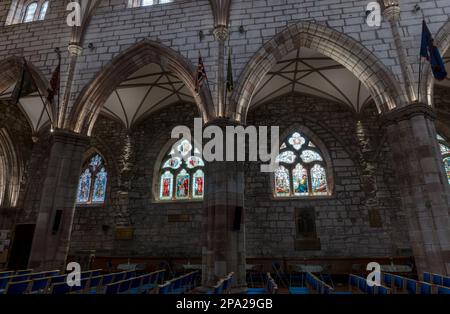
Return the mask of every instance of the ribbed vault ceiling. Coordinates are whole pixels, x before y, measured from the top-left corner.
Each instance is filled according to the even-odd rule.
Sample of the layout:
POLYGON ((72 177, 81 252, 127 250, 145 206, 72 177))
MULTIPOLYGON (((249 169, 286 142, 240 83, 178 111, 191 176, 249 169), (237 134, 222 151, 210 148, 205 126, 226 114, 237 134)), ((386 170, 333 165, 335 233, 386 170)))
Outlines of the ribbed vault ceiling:
POLYGON ((352 108, 356 111, 360 110, 364 103, 371 99, 369 92, 354 75, 343 66, 337 62, 311 49, 305 48, 301 48, 287 55, 280 61, 273 68, 264 78, 260 84, 252 100, 252 105, 256 105, 274 98, 288 93, 297 92, 317 96, 339 102, 352 108))
POLYGON ((154 64, 149 64, 136 72, 114 89, 114 91, 107 100, 103 109, 103 112, 123 122, 125 126, 129 128, 140 119, 153 111, 175 102, 183 101, 186 102, 195 102, 189 90, 181 80, 170 72, 163 69, 160 65, 154 64))
MULTIPOLYGON (((34 93, 27 96, 20 98, 18 103, 19 107, 25 115, 29 122, 32 129, 33 133, 37 133, 49 120, 49 118, 46 112, 42 101, 37 93, 34 93)), ((0 91, 0 99, 10 99, 15 85, 13 85, 6 89, 7 90, 0 91)))

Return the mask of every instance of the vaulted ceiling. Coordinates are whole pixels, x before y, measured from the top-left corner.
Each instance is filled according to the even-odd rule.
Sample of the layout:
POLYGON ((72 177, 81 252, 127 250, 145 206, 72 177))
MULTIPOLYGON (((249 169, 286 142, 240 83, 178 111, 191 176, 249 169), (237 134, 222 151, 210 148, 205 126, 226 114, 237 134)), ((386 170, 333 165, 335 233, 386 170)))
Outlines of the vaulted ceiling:
MULTIPOLYGON (((178 102, 195 102, 189 90, 182 81, 172 73, 162 68, 161 65, 153 64, 149 64, 133 74, 116 87, 105 103, 103 108, 102 113, 122 123, 125 127, 129 128, 141 119, 152 112, 170 104, 178 102)), ((18 104, 28 119, 32 127, 34 134, 41 129, 49 120, 42 101, 36 92, 20 99, 18 104)), ((14 87, 14 85, 5 90, 0 92, 0 99, 5 98, 11 98, 14 87)))
POLYGON ((366 102, 371 99, 370 93, 359 80, 349 71, 345 67, 333 60, 313 50, 306 48, 302 48, 292 52, 286 56, 274 66, 272 70, 267 74, 259 85, 257 91, 252 100, 252 105, 256 105, 282 95, 294 92, 303 93, 328 99, 341 103, 353 109, 358 112, 366 102))
MULTIPOLYGON (((29 122, 33 133, 37 133, 45 124, 49 122, 49 118, 44 107, 43 103, 41 99, 37 93, 33 93, 29 95, 21 98, 20 97, 18 105, 22 111, 29 122)), ((6 89, 7 90, 0 91, 0 99, 11 99, 12 95, 15 85, 13 85, 6 89)))
POLYGON ((122 122, 128 128, 141 119, 150 113, 167 105, 178 102, 194 102, 192 94, 182 81, 172 73, 164 69, 159 64, 149 64, 133 74, 127 79, 117 86, 104 105, 103 112, 108 115, 122 122))

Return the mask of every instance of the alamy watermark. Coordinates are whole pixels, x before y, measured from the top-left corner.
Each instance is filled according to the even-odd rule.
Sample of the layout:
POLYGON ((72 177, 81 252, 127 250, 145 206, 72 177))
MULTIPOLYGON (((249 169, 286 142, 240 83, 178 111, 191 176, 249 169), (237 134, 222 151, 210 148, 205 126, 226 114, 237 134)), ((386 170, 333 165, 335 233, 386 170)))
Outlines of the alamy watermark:
POLYGON ((367 4, 366 11, 366 22, 369 27, 380 27, 381 25, 382 14, 381 13, 381 7, 379 3, 377 2, 370 2, 367 4))
MULTIPOLYGON (((279 126, 270 126, 270 142, 268 133, 269 127, 265 126, 259 126, 258 128, 254 126, 225 126, 225 135, 222 127, 211 125, 203 129, 203 120, 200 118, 194 118, 194 136, 192 136, 190 127, 184 126, 175 126, 171 133, 171 139, 179 139, 174 145, 174 147, 182 145, 186 140, 194 146, 193 152, 200 155, 206 162, 221 161, 241 162, 245 161, 262 162, 261 168, 261 172, 274 172, 278 166, 277 159, 279 152, 279 126), (204 139, 209 140, 203 145, 204 139), (246 143, 248 143, 248 151, 246 143)), ((177 149, 172 149, 171 156, 181 158, 187 161, 190 156, 177 149)))

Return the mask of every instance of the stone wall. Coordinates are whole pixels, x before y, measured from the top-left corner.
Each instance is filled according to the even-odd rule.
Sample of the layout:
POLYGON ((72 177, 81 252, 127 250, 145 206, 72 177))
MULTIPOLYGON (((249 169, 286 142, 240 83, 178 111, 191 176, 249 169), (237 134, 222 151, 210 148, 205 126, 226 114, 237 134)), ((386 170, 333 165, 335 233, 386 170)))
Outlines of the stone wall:
POLYGON ((71 244, 71 254, 92 249, 96 249, 99 255, 104 254, 131 256, 161 256, 198 257, 201 253, 201 215, 203 202, 158 203, 153 196, 154 172, 158 156, 170 140, 171 131, 174 126, 180 125, 193 126, 194 118, 198 116, 198 109, 192 104, 179 104, 161 110, 150 115, 128 133, 119 123, 102 116, 96 123, 91 141, 91 145, 104 155, 108 164, 109 194, 104 206, 96 207, 77 206, 71 244), (133 240, 115 240, 115 226, 131 226, 134 230, 133 240), (169 215, 189 214, 189 222, 169 222, 169 215))
MULTIPOLYGON (((127 8, 127 0, 103 0, 96 10, 87 31, 82 55, 78 59, 71 99, 75 100, 84 87, 88 85, 99 71, 116 56, 134 44, 144 39, 156 40, 180 53, 196 64, 199 49, 201 50, 210 82, 216 82, 218 46, 212 34, 214 23, 211 8, 207 0, 184 1, 180 0, 168 4, 134 8, 127 8), (200 40, 199 33, 200 29, 205 34, 200 40), (93 50, 87 47, 89 43, 93 43, 93 50)), ((308 21, 324 24, 357 40, 375 54, 397 77, 401 81, 401 72, 389 23, 385 20, 379 28, 368 27, 364 20, 367 1, 342 0, 338 1, 325 0, 315 1, 279 0, 275 1, 257 0, 232 1, 230 17, 230 35, 229 46, 233 48, 233 64, 236 80, 242 72, 245 66, 263 44, 289 25, 299 21, 308 21), (244 26, 244 33, 239 32, 239 26, 244 26)), ((11 0, 0 3, 0 21, 2 29, 0 33, 0 60, 12 55, 23 55, 40 69, 48 78, 58 61, 53 49, 59 47, 63 51, 62 78, 62 86, 65 86, 67 68, 69 60, 66 48, 70 41, 71 31, 65 22, 67 12, 63 1, 52 1, 45 20, 37 22, 4 26, 11 0)), ((421 14, 412 12, 417 0, 400 1, 402 10, 400 25, 408 60, 414 71, 418 72, 418 53, 421 30, 421 14)), ((448 20, 450 13, 450 4, 444 0, 420 2, 425 18, 432 32, 436 34, 448 20)), ((211 84, 214 93, 216 85, 211 84)))
MULTIPOLYGON (((297 200, 281 200, 272 198, 271 179, 270 175, 260 173, 258 163, 246 163, 245 176, 246 238, 248 257, 267 257, 271 256, 300 257, 304 256, 351 257, 410 255, 404 215, 400 208, 400 202, 388 149, 385 142, 382 128, 374 104, 365 108, 364 117, 359 118, 344 106, 326 100, 300 95, 282 97, 251 110, 249 125, 279 125, 281 134, 295 124, 304 125, 314 132, 325 144, 332 159, 334 172, 335 192, 331 197, 297 200), (296 251, 294 247, 295 233, 294 213, 296 208, 315 208, 317 230, 322 250, 310 251, 296 251), (369 213, 373 209, 381 218, 381 225, 372 226, 369 213)), ((104 206, 96 207, 77 206, 71 244, 71 254, 93 249, 100 255, 200 257, 202 202, 157 203, 152 194, 153 175, 158 156, 170 138, 170 132, 174 125, 192 125, 198 110, 192 105, 179 104, 152 114, 128 133, 119 123, 103 116, 96 122, 91 143, 107 160, 109 175, 109 194, 104 206), (134 228, 133 241, 115 240, 115 227, 128 225, 134 228), (168 222, 169 215, 189 214, 191 222, 168 222)))
POLYGON ((334 174, 334 194, 328 197, 322 197, 298 199, 273 199, 271 175, 260 172, 258 163, 248 163, 246 169, 246 188, 245 203, 246 211, 247 251, 248 257, 311 257, 315 256, 340 257, 388 256, 410 254, 408 240, 405 236, 407 229, 403 216, 392 168, 389 151, 383 141, 383 131, 380 127, 373 106, 366 109, 368 117, 359 117, 339 104, 330 101, 296 94, 280 98, 252 109, 249 114, 248 125, 280 125, 280 135, 290 129, 294 125, 302 125, 307 127, 324 143, 331 157, 334 174), (306 251, 296 250, 294 245, 296 232, 295 219, 295 209, 315 208, 317 234, 321 244, 321 250, 306 251), (381 223, 369 219, 369 210, 374 210, 381 219, 381 223), (364 175, 368 171, 372 172, 371 178, 376 177, 375 183, 369 184, 364 175), (358 139, 357 134, 361 132, 362 127, 365 133, 364 139, 358 139), (367 163, 371 158, 376 158, 375 162, 367 163))

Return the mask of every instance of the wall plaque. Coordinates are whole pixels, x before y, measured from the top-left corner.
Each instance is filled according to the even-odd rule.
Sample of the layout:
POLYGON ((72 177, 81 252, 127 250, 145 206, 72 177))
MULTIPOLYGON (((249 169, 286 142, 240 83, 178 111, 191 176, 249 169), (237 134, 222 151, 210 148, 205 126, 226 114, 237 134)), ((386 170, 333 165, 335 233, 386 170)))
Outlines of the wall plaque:
POLYGON ((133 239, 134 229, 131 227, 116 227, 116 232, 115 236, 116 240, 131 240, 133 239))
POLYGON ((168 216, 168 221, 169 223, 178 222, 191 222, 192 220, 192 215, 186 214, 171 214, 169 215, 168 216))

